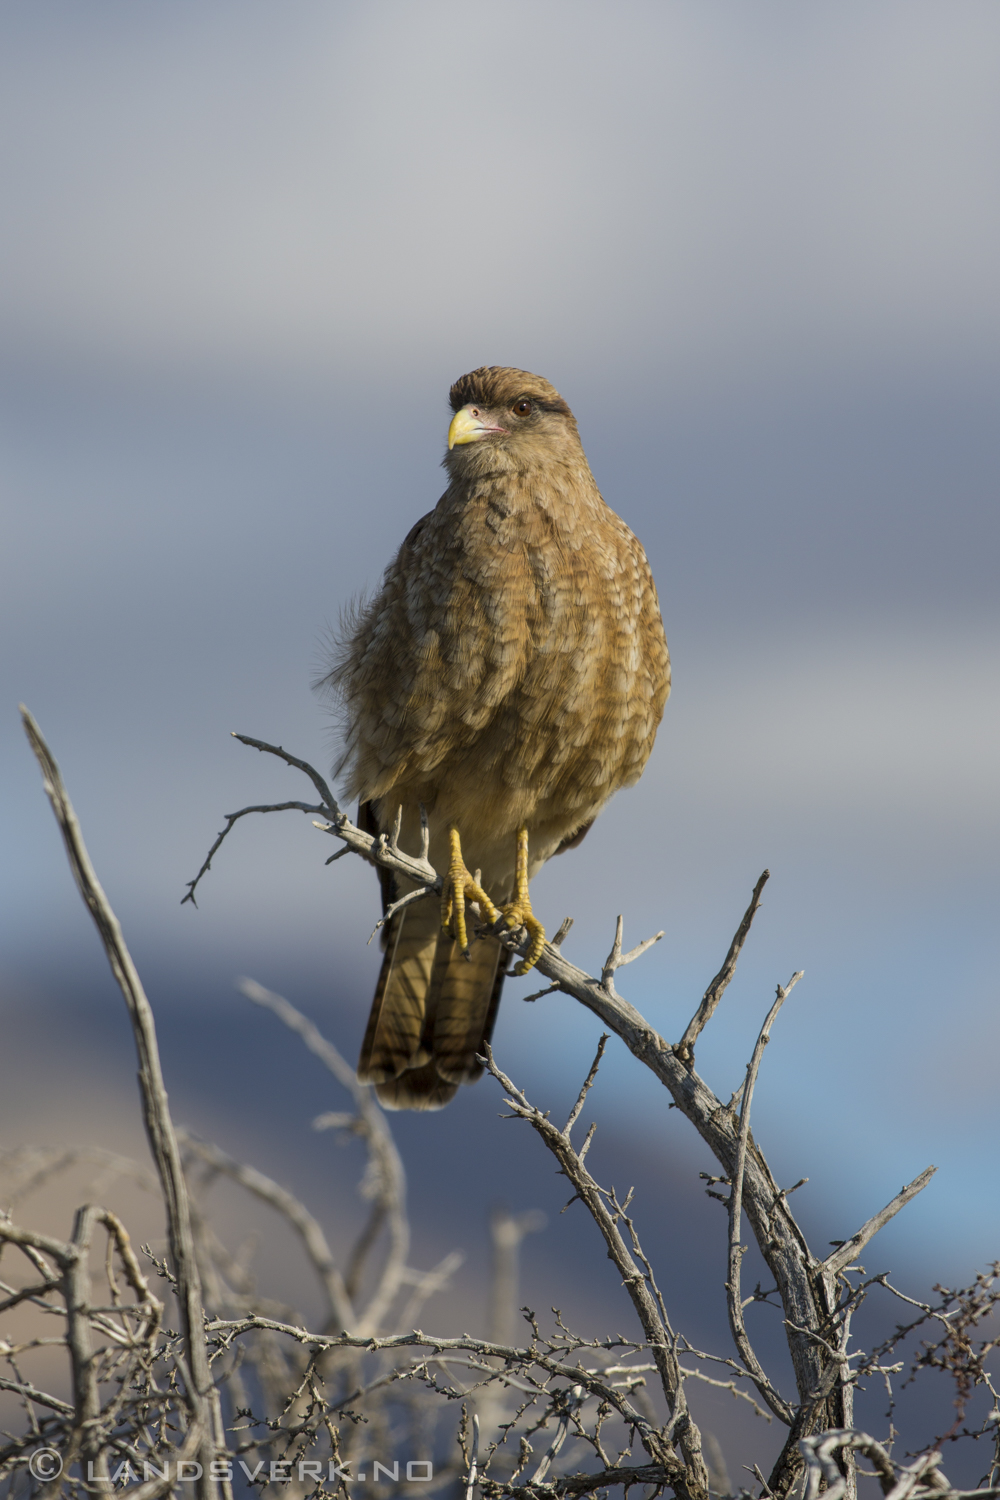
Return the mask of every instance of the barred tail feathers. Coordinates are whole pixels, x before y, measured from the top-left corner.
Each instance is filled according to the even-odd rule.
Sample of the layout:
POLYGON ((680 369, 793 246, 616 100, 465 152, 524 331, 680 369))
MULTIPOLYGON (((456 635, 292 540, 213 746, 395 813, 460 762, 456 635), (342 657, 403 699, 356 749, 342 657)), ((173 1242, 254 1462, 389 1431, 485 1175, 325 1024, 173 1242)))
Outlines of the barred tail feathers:
POLYGON ((441 932, 438 904, 431 898, 404 909, 390 920, 383 962, 362 1047, 357 1076, 361 1081, 375 1084, 377 1096, 386 1108, 439 1109, 449 1102, 461 1084, 474 1081, 483 1071, 475 1059, 492 1032, 507 964, 506 951, 494 937, 473 941, 468 960, 451 937, 441 932))

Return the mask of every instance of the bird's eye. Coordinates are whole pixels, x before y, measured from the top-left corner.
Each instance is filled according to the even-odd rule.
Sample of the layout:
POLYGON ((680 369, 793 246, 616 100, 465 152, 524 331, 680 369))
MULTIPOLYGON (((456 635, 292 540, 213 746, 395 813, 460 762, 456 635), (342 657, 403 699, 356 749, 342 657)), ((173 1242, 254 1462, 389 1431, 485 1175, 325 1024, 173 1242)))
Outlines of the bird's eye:
POLYGON ((514 405, 514 410, 518 415, 525 416, 531 412, 532 408, 532 404, 530 400, 526 399, 521 399, 514 405))

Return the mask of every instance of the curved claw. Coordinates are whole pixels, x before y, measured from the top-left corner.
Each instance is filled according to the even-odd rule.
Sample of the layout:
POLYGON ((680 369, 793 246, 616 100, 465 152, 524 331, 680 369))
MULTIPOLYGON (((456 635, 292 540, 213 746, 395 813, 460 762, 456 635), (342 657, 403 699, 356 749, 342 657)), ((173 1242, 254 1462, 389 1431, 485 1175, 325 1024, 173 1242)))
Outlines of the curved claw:
POLYGON ((546 940, 546 934, 543 926, 530 910, 524 912, 516 904, 502 908, 502 913, 511 931, 523 926, 527 930, 531 941, 527 954, 515 967, 512 972, 516 976, 524 975, 533 968, 541 956, 546 940))
POLYGON ((539 920, 533 915, 528 886, 528 829, 524 827, 518 831, 518 841, 514 900, 501 910, 509 928, 525 927, 531 940, 527 954, 515 968, 513 972, 518 976, 525 974, 533 968, 542 954, 546 938, 545 929, 539 920))
POLYGON ((498 910, 482 887, 465 866, 458 829, 453 824, 449 830, 450 846, 450 863, 443 887, 441 902, 441 931, 449 935, 454 929, 454 938, 468 956, 468 937, 465 910, 467 901, 478 902, 483 918, 492 926, 502 917, 510 931, 523 927, 527 929, 530 940, 528 951, 512 972, 516 975, 524 975, 533 968, 542 954, 546 939, 545 928, 533 914, 528 887, 528 834, 526 828, 519 829, 518 836, 514 900, 498 910))
POLYGON ((454 923, 454 936, 463 952, 468 955, 469 949, 465 911, 466 901, 474 901, 478 903, 484 918, 491 924, 499 919, 500 914, 486 893, 465 866, 458 829, 453 825, 449 831, 451 859, 443 886, 441 904, 441 925, 443 933, 449 934, 454 923))

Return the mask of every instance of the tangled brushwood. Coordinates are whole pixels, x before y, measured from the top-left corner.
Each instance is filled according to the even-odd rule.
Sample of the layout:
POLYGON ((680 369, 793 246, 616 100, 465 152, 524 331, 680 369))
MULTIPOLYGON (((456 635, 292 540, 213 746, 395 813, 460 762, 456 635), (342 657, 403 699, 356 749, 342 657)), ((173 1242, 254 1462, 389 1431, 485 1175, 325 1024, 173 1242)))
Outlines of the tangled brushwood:
MULTIPOLYGON (((625 1198, 595 1180, 586 1163, 593 1134, 578 1123, 604 1054, 606 1034, 564 1126, 526 1096, 488 1050, 483 1061, 513 1117, 530 1125, 597 1228, 636 1317, 635 1337, 592 1338, 524 1308, 520 1337, 502 1326, 518 1239, 534 1226, 529 1217, 494 1216, 496 1336, 444 1336, 421 1331, 424 1304, 452 1277, 456 1255, 423 1272, 411 1268, 402 1165, 383 1111, 334 1046, 291 1003, 247 980, 242 992, 296 1033, 348 1094, 351 1107, 316 1123, 364 1142, 368 1217, 343 1264, 335 1257, 315 1216, 278 1182, 173 1126, 164 1087, 151 1010, 118 924, 97 880, 56 764, 29 714, 25 723, 82 897, 93 916, 128 1009, 137 1048, 143 1111, 156 1174, 110 1154, 81 1148, 6 1152, 7 1200, 20 1199, 74 1163, 145 1181, 163 1196, 167 1255, 135 1250, 119 1217, 93 1203, 79 1208, 65 1242, 0 1217, 5 1271, 0 1286, 0 1392, 23 1414, 18 1428, 0 1436, 0 1494, 230 1497, 272 1484, 291 1497, 348 1496, 362 1479, 487 1500, 588 1495, 641 1487, 647 1497, 669 1492, 685 1500, 735 1493, 776 1500, 854 1499, 859 1473, 893 1500, 985 1500, 1000 1493, 1000 1403, 994 1381, 1000 1264, 959 1290, 936 1288, 934 1302, 918 1302, 857 1263, 865 1244, 931 1179, 931 1167, 823 1258, 812 1252, 749 1127, 754 1091, 769 1032, 800 974, 778 989, 740 1086, 725 1102, 695 1072, 695 1047, 734 973, 768 874, 761 876, 723 964, 678 1043, 666 1042, 616 990, 615 975, 656 939, 623 953, 621 923, 599 979, 571 965, 560 952, 566 923, 537 965, 551 986, 588 1007, 657 1078, 719 1163, 706 1189, 727 1206, 728 1313, 735 1355, 697 1350, 675 1325, 625 1198), (325 1297, 322 1327, 310 1332, 293 1310, 258 1295, 242 1255, 225 1246, 208 1217, 206 1190, 223 1177, 280 1213, 300 1238, 325 1297), (703 1383, 724 1389, 788 1431, 769 1475, 751 1463, 744 1486, 734 1486, 689 1408, 688 1392, 703 1383), (920 1453, 897 1453, 891 1413, 897 1387, 927 1369, 947 1375, 952 1403, 920 1453), (783 1391, 753 1350, 744 1317, 746 1305, 769 1298, 781 1307, 796 1389, 783 1391), (856 1314, 872 1296, 899 1299, 902 1316, 893 1333, 865 1353, 852 1342, 856 1314), (854 1389, 868 1378, 884 1382, 890 1401, 889 1431, 879 1440, 855 1428, 854 1389), (977 1490, 957 1490, 944 1474, 944 1443, 978 1444, 982 1475, 977 1490), (774 1290, 746 1295, 740 1283, 746 1223, 773 1278, 774 1290), (32 1358, 51 1348, 66 1352, 66 1386, 51 1394, 32 1380, 32 1358)), ((299 809, 349 851, 437 892, 441 881, 425 856, 403 852, 396 837, 372 837, 345 818, 319 772, 277 747, 245 740, 307 775, 319 799, 250 807, 230 816, 188 895, 237 821, 248 813, 299 809)), ((492 929, 510 948, 524 952, 527 934, 502 930, 492 929)))

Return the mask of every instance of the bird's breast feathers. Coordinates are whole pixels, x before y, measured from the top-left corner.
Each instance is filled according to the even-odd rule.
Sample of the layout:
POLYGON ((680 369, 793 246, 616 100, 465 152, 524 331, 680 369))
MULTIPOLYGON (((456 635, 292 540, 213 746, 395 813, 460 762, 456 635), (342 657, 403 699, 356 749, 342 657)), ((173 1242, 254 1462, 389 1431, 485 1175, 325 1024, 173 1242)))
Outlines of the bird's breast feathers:
POLYGON ((472 496, 457 497, 451 489, 408 536, 349 646, 340 683, 352 727, 353 791, 365 796, 383 796, 392 785, 454 774, 497 778, 507 787, 527 783, 543 794, 550 783, 568 787, 575 777, 590 799, 638 779, 666 700, 666 647, 653 583, 642 548, 627 527, 601 500, 591 479, 586 507, 570 510, 563 495, 538 489, 524 496, 481 484, 472 496))

